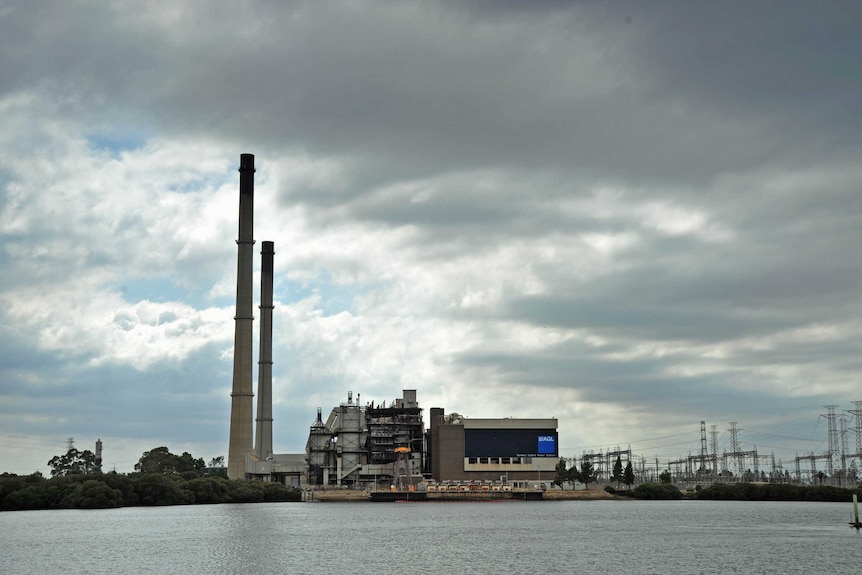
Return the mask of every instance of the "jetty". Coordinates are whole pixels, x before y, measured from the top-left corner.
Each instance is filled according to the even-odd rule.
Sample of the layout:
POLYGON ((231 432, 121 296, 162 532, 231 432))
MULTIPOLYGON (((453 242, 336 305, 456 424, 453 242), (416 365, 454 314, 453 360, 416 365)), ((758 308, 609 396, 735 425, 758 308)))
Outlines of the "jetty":
POLYGON ((413 491, 408 488, 394 489, 353 489, 339 488, 304 490, 302 500, 309 502, 395 502, 414 501, 418 502, 499 501, 539 501, 619 499, 619 495, 612 494, 602 489, 589 489, 571 490, 535 488, 533 484, 519 488, 492 490, 484 491, 480 489, 446 490, 428 490, 426 485, 415 485, 413 491))
POLYGON ((370 500, 374 502, 384 502, 405 501, 418 502, 489 501, 511 501, 515 500, 532 501, 539 501, 543 499, 544 491, 522 489, 518 490, 489 492, 475 491, 433 491, 403 491, 383 490, 370 492, 370 500))

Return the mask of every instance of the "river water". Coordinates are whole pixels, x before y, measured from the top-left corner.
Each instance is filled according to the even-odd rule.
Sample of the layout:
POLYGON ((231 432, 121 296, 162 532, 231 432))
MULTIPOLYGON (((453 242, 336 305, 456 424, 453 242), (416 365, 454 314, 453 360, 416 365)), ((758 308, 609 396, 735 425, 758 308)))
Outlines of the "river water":
POLYGON ((91 510, 0 512, 0 574, 202 573, 213 574, 315 573, 364 574, 502 574, 599 573, 603 575, 755 573, 769 574, 862 573, 862 533, 847 526, 852 517, 852 503, 805 503, 606 500, 602 501, 371 503, 275 503, 91 510))

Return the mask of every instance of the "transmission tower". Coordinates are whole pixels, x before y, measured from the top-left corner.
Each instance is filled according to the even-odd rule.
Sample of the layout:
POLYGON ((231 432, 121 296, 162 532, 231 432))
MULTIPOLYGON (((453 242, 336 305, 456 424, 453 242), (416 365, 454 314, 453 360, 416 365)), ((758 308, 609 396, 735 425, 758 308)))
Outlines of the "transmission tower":
POLYGON ((844 416, 839 416, 838 420, 840 425, 839 437, 840 439, 840 464, 842 475, 847 471, 847 466, 846 462, 848 457, 848 443, 847 439, 848 431, 847 418, 844 416))
POLYGON ((828 450, 826 459, 827 467, 827 474, 831 477, 834 473, 834 459, 839 450, 839 438, 836 423, 837 417, 835 411, 838 405, 829 405, 824 406, 829 413, 820 416, 827 418, 828 428, 828 450))
POLYGON ((741 453, 739 448, 737 422, 729 422, 731 427, 729 431, 731 435, 731 452, 736 461, 737 472, 740 477, 744 470, 744 464, 741 453))
POLYGON ((862 458, 862 401, 853 401, 855 409, 849 411, 849 413, 855 416, 855 426, 851 428, 855 432, 856 444, 855 451, 851 456, 857 458, 862 458))
POLYGON ((718 465, 718 437, 719 433, 717 429, 717 425, 711 425, 711 429, 710 433, 711 437, 711 448, 713 460, 714 468, 714 472, 717 476, 720 471, 718 465))
POLYGON ((796 471, 797 480, 802 480, 800 461, 810 461, 810 477, 809 479, 811 483, 816 483, 819 475, 816 466, 816 461, 819 459, 829 459, 829 456, 825 454, 820 456, 816 455, 813 452, 808 455, 800 456, 797 455, 795 459, 796 471))
POLYGON ((777 472, 777 468, 776 466, 774 452, 773 452, 768 455, 758 455, 758 458, 765 463, 769 467, 770 471, 769 480, 772 481, 775 479, 777 472))
POLYGON ((701 461, 704 465, 708 459, 707 439, 706 434, 706 428, 705 421, 700 421, 701 445, 701 461))
POLYGON ((745 468, 745 458, 751 458, 754 474, 758 473, 758 455, 755 447, 752 451, 741 451, 738 436, 737 422, 730 422, 731 427, 730 431, 731 435, 731 442, 733 451, 730 453, 724 453, 725 457, 731 457, 735 459, 738 473, 737 480, 745 480, 746 471, 745 468))
POLYGON ((66 441, 66 446, 67 452, 73 449, 74 447, 74 443, 75 441, 73 437, 69 437, 66 441))

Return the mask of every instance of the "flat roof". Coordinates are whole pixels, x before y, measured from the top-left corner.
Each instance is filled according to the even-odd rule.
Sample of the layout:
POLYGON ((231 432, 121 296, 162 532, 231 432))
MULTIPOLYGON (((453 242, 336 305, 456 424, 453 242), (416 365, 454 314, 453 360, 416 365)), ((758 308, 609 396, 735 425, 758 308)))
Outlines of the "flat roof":
POLYGON ((557 429, 558 421, 556 418, 505 418, 479 419, 463 418, 461 421, 465 429, 557 429))

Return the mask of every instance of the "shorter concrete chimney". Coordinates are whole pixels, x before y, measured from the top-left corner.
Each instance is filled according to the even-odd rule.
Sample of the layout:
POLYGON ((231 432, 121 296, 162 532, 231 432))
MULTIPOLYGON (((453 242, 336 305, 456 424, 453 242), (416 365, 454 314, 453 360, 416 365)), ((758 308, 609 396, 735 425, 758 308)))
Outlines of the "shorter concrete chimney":
POLYGON ((261 460, 267 459, 273 452, 272 427, 272 333, 273 301, 273 281, 274 241, 262 241, 262 247, 260 301, 261 318, 259 344, 257 412, 254 454, 261 460))

